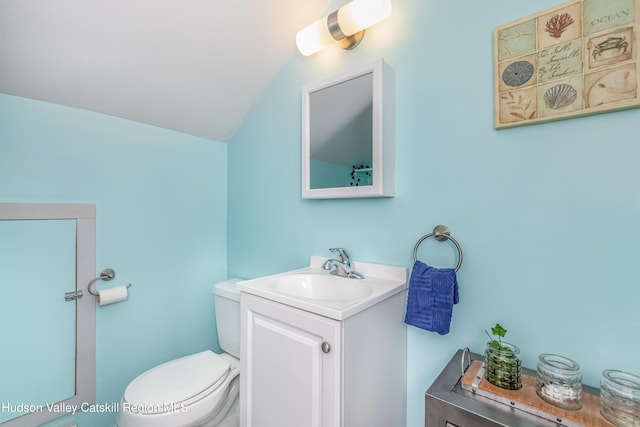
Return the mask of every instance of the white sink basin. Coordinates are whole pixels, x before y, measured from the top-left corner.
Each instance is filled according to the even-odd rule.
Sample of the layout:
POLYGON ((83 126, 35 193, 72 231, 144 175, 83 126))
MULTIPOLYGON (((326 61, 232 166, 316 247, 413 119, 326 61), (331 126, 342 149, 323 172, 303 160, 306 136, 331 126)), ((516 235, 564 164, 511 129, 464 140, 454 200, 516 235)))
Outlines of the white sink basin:
POLYGON ((321 300, 358 300, 370 295, 374 292, 370 287, 363 283, 358 283, 362 279, 354 279, 335 276, 328 274, 306 272, 281 276, 275 283, 275 289, 285 294, 297 297, 321 300))
POLYGON ((363 279, 348 278, 332 275, 327 271, 323 270, 321 266, 327 258, 325 257, 312 256, 308 267, 250 280, 239 282, 238 287, 243 292, 255 295, 338 320, 342 320, 359 312, 389 297, 405 290, 407 285, 407 269, 403 267, 390 266, 368 263, 352 262, 353 270, 363 275, 363 279))

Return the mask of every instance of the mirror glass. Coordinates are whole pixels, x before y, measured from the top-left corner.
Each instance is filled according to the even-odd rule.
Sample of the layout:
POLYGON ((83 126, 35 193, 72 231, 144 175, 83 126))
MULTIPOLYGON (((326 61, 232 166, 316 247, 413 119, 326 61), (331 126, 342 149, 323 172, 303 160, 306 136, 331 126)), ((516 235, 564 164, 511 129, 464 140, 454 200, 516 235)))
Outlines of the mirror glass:
POLYGON ((373 183, 371 174, 372 154, 373 73, 368 73, 353 79, 348 80, 312 93, 310 97, 310 189, 369 185, 373 183))
POLYGON ((393 70, 382 59, 371 65, 303 88, 302 198, 388 197, 393 195, 395 145, 394 138, 394 83, 393 70))

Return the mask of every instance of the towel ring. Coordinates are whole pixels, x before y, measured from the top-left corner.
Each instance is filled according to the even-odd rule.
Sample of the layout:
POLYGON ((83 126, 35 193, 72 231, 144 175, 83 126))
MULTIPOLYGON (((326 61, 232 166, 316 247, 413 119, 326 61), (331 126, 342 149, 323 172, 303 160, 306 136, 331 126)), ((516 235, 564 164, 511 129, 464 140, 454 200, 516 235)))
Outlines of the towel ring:
POLYGON ((434 228, 432 233, 428 233, 420 238, 414 247, 413 256, 414 264, 417 260, 417 254, 418 248, 422 242, 428 238, 433 236, 436 240, 441 241, 450 240, 456 247, 458 251, 458 262, 455 268, 456 273, 461 266, 462 262, 463 256, 461 248, 459 244, 454 238, 450 236, 450 230, 447 226, 443 225, 439 225, 434 228))

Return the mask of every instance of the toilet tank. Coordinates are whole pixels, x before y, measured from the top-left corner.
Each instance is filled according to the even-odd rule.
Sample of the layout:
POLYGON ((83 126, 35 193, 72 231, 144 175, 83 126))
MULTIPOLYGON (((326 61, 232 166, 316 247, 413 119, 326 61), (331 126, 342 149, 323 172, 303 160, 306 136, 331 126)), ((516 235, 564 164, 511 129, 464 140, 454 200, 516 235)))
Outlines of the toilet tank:
POLYGON ((219 343, 222 350, 238 358, 240 357, 240 292, 236 284, 244 279, 233 278, 216 284, 213 287, 216 321, 219 343))

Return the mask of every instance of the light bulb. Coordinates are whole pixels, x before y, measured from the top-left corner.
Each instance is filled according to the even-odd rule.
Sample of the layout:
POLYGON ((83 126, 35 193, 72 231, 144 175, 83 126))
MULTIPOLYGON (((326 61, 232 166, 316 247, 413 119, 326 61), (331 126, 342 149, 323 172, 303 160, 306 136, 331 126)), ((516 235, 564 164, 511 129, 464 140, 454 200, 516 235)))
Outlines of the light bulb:
POLYGON ((303 55, 308 56, 313 54, 335 42, 335 40, 331 35, 328 29, 326 16, 299 31, 296 36, 296 43, 299 50, 303 55))
POLYGON ((346 36, 350 36, 356 33, 372 26, 384 20, 390 16, 392 7, 390 0, 355 0, 339 9, 338 14, 338 22, 342 31, 346 36))
MULTIPOLYGON (((392 7, 391 0, 355 0, 339 9, 337 13, 337 20, 340 31, 347 37, 351 36, 384 20, 390 16, 392 7)), ((337 41, 332 36, 328 28, 327 17, 324 17, 299 31, 296 36, 296 43, 299 50, 303 55, 307 56, 311 55, 332 44, 337 41)))

